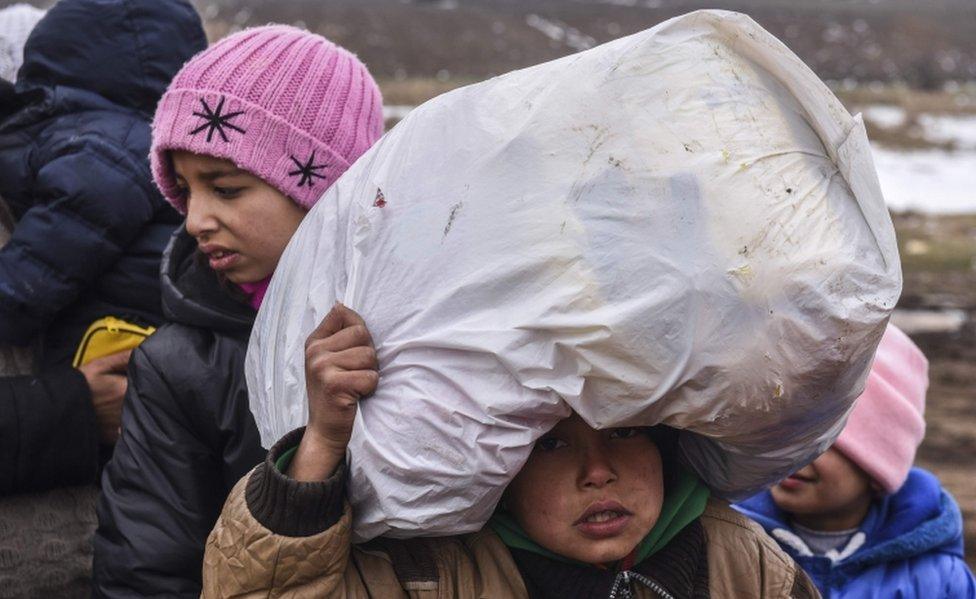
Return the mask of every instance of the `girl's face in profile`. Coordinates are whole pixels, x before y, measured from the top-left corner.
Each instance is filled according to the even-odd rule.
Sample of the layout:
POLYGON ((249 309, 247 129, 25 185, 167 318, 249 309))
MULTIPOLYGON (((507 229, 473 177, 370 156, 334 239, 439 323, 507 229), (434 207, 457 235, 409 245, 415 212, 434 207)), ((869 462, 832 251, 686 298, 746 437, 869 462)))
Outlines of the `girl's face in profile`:
POLYGON ((574 413, 537 442, 529 459, 508 489, 506 499, 510 511, 528 535, 538 544, 559 555, 585 563, 603 564, 625 558, 649 532, 659 517, 664 493, 661 455, 653 440, 640 428, 621 428, 596 431, 574 413))
POLYGON ((185 195, 187 209, 186 229, 197 241, 200 249, 207 257, 211 268, 237 284, 261 281, 273 273, 283 251, 305 214, 305 210, 259 178, 238 168, 231 161, 180 151, 170 153, 178 184, 185 195))
POLYGON ((840 452, 832 447, 813 462, 771 488, 771 495, 776 505, 791 516, 797 523, 818 530, 844 530, 858 526, 868 511, 874 497, 881 489, 874 487, 868 475, 840 452))

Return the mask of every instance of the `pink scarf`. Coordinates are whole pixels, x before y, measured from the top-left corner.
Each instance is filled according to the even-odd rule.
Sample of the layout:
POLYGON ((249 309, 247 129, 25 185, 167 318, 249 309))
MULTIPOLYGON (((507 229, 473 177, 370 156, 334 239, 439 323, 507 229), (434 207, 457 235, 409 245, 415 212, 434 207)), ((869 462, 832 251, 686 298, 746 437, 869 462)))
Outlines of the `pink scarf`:
POLYGON ((271 276, 268 277, 260 281, 249 283, 243 283, 238 286, 249 296, 249 303, 255 310, 259 309, 266 293, 270 282, 271 276))

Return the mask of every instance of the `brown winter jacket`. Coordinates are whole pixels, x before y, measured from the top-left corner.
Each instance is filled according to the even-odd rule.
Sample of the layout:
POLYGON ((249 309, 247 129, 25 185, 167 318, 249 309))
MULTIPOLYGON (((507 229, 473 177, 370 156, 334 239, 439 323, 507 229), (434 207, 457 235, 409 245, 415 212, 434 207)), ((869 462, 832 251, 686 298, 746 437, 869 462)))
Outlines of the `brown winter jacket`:
POLYGON ((544 596, 610 597, 777 598, 813 599, 820 596, 808 576, 756 525, 718 500, 711 500, 703 515, 647 562, 656 562, 638 573, 616 574, 612 587, 595 594, 596 585, 587 586, 587 571, 532 555, 523 555, 519 564, 497 535, 487 528, 476 533, 453 537, 404 540, 379 539, 361 546, 350 545, 351 509, 346 502, 342 467, 330 480, 320 483, 299 483, 281 474, 273 464, 284 451, 298 444, 302 430, 287 435, 270 452, 267 460, 236 484, 207 543, 204 565, 202 597, 266 598, 271 597, 311 598, 498 599, 544 596), (523 576, 527 559, 532 565, 529 570, 554 570, 547 576, 523 576))

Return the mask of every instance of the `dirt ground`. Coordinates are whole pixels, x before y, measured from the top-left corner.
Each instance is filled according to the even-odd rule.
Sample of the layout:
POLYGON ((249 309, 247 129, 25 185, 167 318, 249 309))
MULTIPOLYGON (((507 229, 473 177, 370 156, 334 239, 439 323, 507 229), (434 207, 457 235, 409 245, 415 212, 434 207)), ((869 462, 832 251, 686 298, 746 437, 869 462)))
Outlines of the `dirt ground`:
POLYGON ((930 384, 926 418, 928 432, 918 455, 918 464, 935 472, 954 495, 962 508, 966 530, 967 558, 971 567, 976 567, 976 411, 973 406, 976 402, 976 215, 948 216, 937 217, 909 214, 895 216, 905 273, 905 285, 900 307, 908 309, 955 309, 968 314, 968 320, 959 331, 948 333, 917 333, 912 336, 930 359, 930 384))

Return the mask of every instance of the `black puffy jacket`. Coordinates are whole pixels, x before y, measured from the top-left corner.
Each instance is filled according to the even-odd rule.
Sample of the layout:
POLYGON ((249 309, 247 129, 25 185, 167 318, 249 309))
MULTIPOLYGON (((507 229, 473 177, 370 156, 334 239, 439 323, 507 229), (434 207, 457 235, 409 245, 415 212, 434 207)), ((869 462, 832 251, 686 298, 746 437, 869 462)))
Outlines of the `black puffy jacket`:
POLYGON ((156 103, 183 63, 207 45, 199 17, 187 0, 62 0, 40 21, 27 41, 16 87, 0 88, 0 191, 17 222, 12 238, 0 251, 0 344, 40 343, 36 376, 0 379, 0 494, 95 481, 99 449, 89 388, 83 376, 69 364, 85 330, 96 319, 111 315, 150 325, 161 320, 158 280, 159 259, 168 239, 180 219, 155 188, 149 172, 150 122, 156 103))
POLYGON ((132 354, 129 372, 129 386, 123 411, 122 436, 104 472, 98 509, 99 525, 95 538, 94 581, 96 597, 198 597, 201 589, 201 571, 205 542, 231 489, 241 477, 265 456, 249 406, 243 364, 255 312, 245 301, 223 285, 196 250, 196 242, 182 230, 174 236, 163 257, 162 294, 164 311, 169 321, 132 354))

